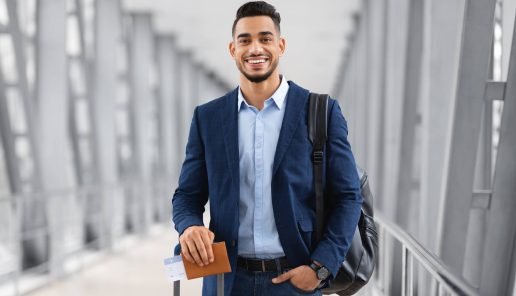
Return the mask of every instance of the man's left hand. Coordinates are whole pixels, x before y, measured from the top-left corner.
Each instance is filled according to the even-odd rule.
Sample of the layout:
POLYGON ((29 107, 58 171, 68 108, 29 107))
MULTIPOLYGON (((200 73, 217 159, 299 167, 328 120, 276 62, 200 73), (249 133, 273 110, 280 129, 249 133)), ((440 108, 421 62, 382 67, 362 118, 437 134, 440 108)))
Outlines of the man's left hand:
POLYGON ((315 271, 310 268, 308 265, 303 265, 286 272, 271 280, 275 284, 283 283, 288 280, 297 288, 306 291, 312 291, 316 289, 319 285, 321 281, 317 278, 315 271))

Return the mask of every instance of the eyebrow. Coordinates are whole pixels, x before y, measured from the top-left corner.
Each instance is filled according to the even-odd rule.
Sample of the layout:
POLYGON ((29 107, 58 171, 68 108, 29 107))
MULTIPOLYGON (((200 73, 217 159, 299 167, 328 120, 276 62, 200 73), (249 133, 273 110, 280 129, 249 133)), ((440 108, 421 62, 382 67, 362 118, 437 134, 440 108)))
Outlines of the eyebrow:
MULTIPOLYGON (((237 36, 237 40, 239 38, 246 38, 251 37, 251 34, 249 33, 242 33, 237 36)), ((264 36, 269 35, 274 36, 274 34, 272 32, 268 31, 265 31, 257 33, 261 36, 264 36)))

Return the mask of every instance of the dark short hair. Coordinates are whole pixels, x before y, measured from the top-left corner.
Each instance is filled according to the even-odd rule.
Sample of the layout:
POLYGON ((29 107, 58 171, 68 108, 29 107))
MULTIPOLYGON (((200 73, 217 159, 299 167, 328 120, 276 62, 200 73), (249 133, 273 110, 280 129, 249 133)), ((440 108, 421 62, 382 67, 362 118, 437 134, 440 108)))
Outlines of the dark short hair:
POLYGON ((275 7, 268 3, 264 1, 252 1, 244 4, 237 10, 236 17, 233 24, 232 29, 232 35, 234 35, 237 22, 242 18, 246 17, 261 16, 267 16, 272 19, 277 30, 280 32, 280 25, 281 19, 280 14, 276 11, 275 7))

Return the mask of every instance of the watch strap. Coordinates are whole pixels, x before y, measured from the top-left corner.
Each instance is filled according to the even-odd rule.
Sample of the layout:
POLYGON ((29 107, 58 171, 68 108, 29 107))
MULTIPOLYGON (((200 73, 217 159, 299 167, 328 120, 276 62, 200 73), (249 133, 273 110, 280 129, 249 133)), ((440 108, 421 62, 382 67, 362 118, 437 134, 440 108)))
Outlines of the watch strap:
POLYGON ((317 275, 317 273, 319 269, 321 267, 313 262, 308 266, 313 270, 314 270, 314 271, 317 275))

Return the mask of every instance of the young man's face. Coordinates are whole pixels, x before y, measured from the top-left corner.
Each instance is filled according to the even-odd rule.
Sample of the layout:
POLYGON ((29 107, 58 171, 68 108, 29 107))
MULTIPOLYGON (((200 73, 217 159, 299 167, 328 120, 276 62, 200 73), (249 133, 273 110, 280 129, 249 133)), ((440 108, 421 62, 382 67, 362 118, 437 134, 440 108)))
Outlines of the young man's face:
POLYGON ((234 59, 239 70, 249 81, 258 83, 268 79, 276 70, 279 62, 279 58, 283 53, 285 49, 285 40, 281 38, 271 18, 267 16, 256 16, 252 17, 244 17, 237 22, 233 39, 229 46, 230 53, 234 59))

